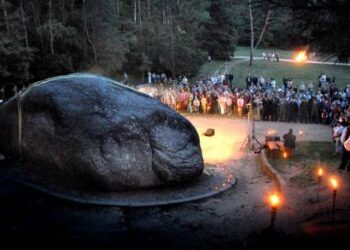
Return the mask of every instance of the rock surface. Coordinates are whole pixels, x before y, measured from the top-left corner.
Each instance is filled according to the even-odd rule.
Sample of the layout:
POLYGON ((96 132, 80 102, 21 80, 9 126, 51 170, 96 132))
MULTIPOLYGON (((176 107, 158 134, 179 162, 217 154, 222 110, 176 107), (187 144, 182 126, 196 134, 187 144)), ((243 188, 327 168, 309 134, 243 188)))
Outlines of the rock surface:
MULTIPOLYGON (((203 170, 203 159, 197 132, 189 121, 157 100, 129 88, 125 87, 110 79, 99 76, 87 74, 74 74, 66 76, 52 78, 36 84, 21 95, 22 101, 22 156, 25 161, 38 164, 63 171, 81 182, 108 190, 138 189, 189 182, 200 176, 203 170)), ((18 114, 17 96, 13 98, 0 106, 0 150, 5 156, 15 158, 19 157, 18 114)))

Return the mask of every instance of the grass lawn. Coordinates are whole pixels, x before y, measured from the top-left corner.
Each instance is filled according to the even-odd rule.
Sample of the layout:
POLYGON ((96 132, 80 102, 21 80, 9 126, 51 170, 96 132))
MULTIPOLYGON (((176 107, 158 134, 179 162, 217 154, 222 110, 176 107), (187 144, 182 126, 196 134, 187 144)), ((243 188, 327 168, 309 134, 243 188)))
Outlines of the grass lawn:
MULTIPOLYGON (((285 50, 270 48, 259 48, 255 50, 254 49, 253 53, 255 57, 262 57, 262 53, 273 53, 271 52, 279 53, 281 59, 292 59, 295 55, 298 50, 297 49, 293 50, 285 50)), ((333 55, 320 53, 318 54, 312 54, 310 60, 316 61, 333 62, 337 62, 337 58, 333 55)), ((237 47, 234 53, 234 56, 250 56, 250 47, 237 47)))
MULTIPOLYGON (((257 48, 259 49, 254 50, 254 56, 258 57, 262 57, 262 52, 267 53, 271 52, 279 53, 280 57, 280 58, 287 59, 291 59, 293 52, 294 51, 288 50, 273 49, 269 48, 267 49, 261 48, 257 48)), ((248 47, 237 47, 234 53, 234 56, 250 56, 250 48, 248 47)))
MULTIPOLYGON (((249 67, 249 61, 239 59, 235 59, 228 62, 232 65, 232 72, 234 76, 234 84, 237 86, 245 86, 245 79, 248 74, 259 76, 260 75, 267 77, 273 77, 277 82, 277 86, 282 86, 282 79, 285 77, 292 78, 294 86, 298 86, 302 82, 307 83, 312 82, 316 88, 318 84, 318 77, 321 72, 323 72, 331 76, 336 76, 337 87, 343 87, 350 82, 350 67, 348 66, 325 65, 305 64, 297 64, 285 62, 271 62, 259 60, 253 62, 253 66, 249 67)), ((197 78, 205 77, 212 74, 218 68, 226 62, 222 61, 213 61, 210 63, 205 63, 201 68, 197 78)))
POLYGON ((329 142, 298 142, 296 151, 292 157, 288 159, 268 157, 269 162, 271 163, 274 168, 283 175, 290 177, 289 181, 301 187, 305 187, 310 186, 315 184, 316 180, 315 174, 319 166, 323 166, 327 170, 335 170, 340 162, 340 156, 333 156, 334 150, 333 143, 329 142))

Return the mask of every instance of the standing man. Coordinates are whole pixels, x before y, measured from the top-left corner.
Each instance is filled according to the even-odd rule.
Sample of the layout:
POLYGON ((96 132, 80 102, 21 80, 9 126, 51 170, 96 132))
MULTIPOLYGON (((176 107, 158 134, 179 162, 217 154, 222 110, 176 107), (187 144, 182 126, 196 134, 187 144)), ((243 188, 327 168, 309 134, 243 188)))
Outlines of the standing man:
POLYGON ((279 57, 280 57, 279 53, 276 53, 275 56, 277 62, 279 62, 279 57))
POLYGON ((246 78, 246 83, 247 89, 249 89, 251 85, 252 81, 252 78, 250 74, 248 74, 248 76, 246 78))
POLYGON ((291 129, 289 129, 289 132, 287 134, 283 135, 284 142, 284 146, 286 150, 287 155, 290 156, 292 153, 295 147, 296 136, 294 135, 293 134, 293 130, 291 129))

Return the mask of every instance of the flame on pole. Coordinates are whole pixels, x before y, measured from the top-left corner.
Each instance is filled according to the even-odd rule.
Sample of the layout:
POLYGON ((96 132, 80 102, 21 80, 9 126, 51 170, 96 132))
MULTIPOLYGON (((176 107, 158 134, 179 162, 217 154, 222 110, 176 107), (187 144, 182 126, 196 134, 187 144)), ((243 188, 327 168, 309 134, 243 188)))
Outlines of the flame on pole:
POLYGON ((318 170, 318 177, 322 177, 322 176, 324 172, 324 170, 320 167, 318 170))
POLYGON ((277 193, 272 193, 268 198, 268 202, 271 208, 270 228, 272 231, 274 228, 274 223, 275 221, 278 208, 281 204, 281 198, 279 194, 277 193))
POLYGON ((318 182, 317 193, 317 202, 319 202, 319 197, 320 189, 322 178, 324 171, 321 167, 319 168, 318 169, 317 174, 318 178, 318 182))
POLYGON ((336 200, 337 192, 339 185, 339 183, 337 179, 333 177, 331 178, 330 179, 330 183, 333 191, 333 195, 332 212, 332 222, 336 221, 335 220, 335 212, 336 200))
POLYGON ((333 177, 330 179, 331 186, 333 189, 333 191, 337 191, 338 185, 339 185, 337 179, 333 177))
POLYGON ((279 206, 281 201, 280 197, 277 193, 273 193, 275 194, 270 195, 269 199, 271 207, 277 207, 279 206))

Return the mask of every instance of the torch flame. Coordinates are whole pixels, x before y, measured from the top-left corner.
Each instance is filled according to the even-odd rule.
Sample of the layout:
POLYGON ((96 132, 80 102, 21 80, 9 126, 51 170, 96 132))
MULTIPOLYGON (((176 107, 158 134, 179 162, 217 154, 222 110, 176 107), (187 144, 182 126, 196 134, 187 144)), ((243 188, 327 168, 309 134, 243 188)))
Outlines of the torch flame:
POLYGON ((306 61, 307 61, 306 51, 301 51, 296 55, 295 60, 297 63, 302 63, 306 61))
POLYGON ((283 155, 284 158, 287 158, 288 156, 287 152, 284 152, 283 155))
POLYGON ((331 178, 330 181, 332 186, 334 190, 336 190, 338 186, 338 182, 335 178, 331 178))
POLYGON ((270 203, 271 207, 278 207, 280 203, 281 200, 278 194, 276 193, 274 194, 272 194, 269 198, 270 203))
POLYGON ((318 170, 318 176, 322 176, 323 174, 323 170, 324 169, 320 168, 318 170))

